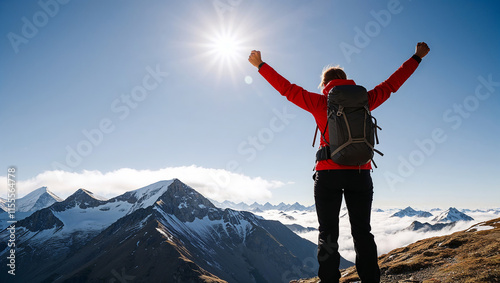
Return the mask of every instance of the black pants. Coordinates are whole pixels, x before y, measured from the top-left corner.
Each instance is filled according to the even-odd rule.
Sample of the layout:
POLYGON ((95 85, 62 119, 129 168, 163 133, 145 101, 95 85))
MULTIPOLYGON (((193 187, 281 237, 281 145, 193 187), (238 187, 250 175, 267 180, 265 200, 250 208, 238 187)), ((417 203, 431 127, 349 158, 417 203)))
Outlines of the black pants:
POLYGON ((359 276, 363 283, 380 282, 380 272, 377 260, 377 248, 371 230, 370 219, 373 196, 373 185, 369 170, 322 170, 315 173, 314 195, 319 224, 319 231, 318 254, 319 268, 318 275, 322 283, 338 282, 341 275, 339 270, 340 256, 338 251, 339 223, 339 215, 343 194, 347 206, 356 255, 356 268, 359 276))

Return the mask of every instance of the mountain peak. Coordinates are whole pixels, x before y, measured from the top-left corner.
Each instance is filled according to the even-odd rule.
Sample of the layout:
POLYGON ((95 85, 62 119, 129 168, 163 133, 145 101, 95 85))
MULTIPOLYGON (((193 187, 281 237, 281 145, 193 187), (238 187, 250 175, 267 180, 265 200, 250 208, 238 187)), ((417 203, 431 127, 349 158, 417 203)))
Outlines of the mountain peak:
POLYGON ((158 205, 167 213, 175 215, 180 220, 184 222, 192 222, 197 218, 201 219, 209 214, 209 212, 217 209, 209 200, 195 190, 183 183, 179 180, 175 179, 164 194, 160 197, 156 203, 158 205))
POLYGON ((49 206, 54 203, 63 201, 58 196, 48 190, 48 188, 44 186, 37 189, 29 193, 16 201, 16 207, 17 211, 22 212, 32 212, 49 206))
POLYGON ((106 201, 102 198, 85 189, 81 188, 61 202, 54 204, 53 207, 55 211, 63 211, 75 207, 79 207, 83 209, 91 207, 95 207, 104 204, 106 201))
POLYGON ((162 195, 168 190, 170 185, 174 182, 180 182, 177 178, 172 180, 166 180, 157 182, 135 190, 129 191, 121 195, 116 197, 109 200, 111 202, 118 202, 123 201, 128 203, 133 204, 132 211, 141 208, 152 206, 158 199, 162 195))
POLYGON ((400 217, 400 218, 408 216, 409 217, 414 217, 412 216, 421 217, 428 217, 432 216, 432 214, 428 212, 424 211, 417 211, 412 208, 412 207, 409 206, 404 209, 399 211, 399 212, 394 213, 391 217, 400 217))
POLYGON ((450 207, 450 208, 434 218, 432 221, 438 222, 441 223, 448 223, 458 221, 473 221, 474 219, 466 214, 459 211, 455 208, 454 207, 450 207))
POLYGON ((102 201, 106 201, 107 199, 98 195, 97 195, 92 192, 82 188, 79 188, 74 194, 78 196, 79 195, 81 195, 85 197, 89 197, 94 199, 102 201))

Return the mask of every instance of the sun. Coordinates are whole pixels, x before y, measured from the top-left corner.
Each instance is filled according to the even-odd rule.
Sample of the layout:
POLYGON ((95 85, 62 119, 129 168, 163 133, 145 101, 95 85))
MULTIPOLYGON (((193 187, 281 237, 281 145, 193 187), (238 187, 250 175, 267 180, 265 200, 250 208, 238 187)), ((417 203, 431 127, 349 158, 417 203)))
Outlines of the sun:
POLYGON ((220 32, 213 34, 207 47, 209 51, 212 55, 214 60, 219 62, 222 66, 221 67, 225 68, 229 67, 234 64, 238 61, 242 51, 241 40, 239 40, 236 34, 229 31, 220 32))
POLYGON ((223 20, 218 20, 211 17, 207 17, 206 11, 200 11, 198 20, 191 25, 187 26, 185 30, 189 31, 190 41, 186 43, 185 47, 192 47, 189 60, 193 63, 202 67, 200 75, 213 77, 216 84, 220 82, 226 83, 231 80, 236 85, 238 81, 243 83, 248 67, 248 55, 251 50, 256 48, 255 33, 250 29, 254 24, 245 18, 240 18, 228 17, 223 20))
POLYGON ((237 39, 231 35, 217 35, 213 40, 212 45, 213 51, 217 57, 223 60, 231 60, 236 58, 238 54, 238 48, 239 48, 237 39))

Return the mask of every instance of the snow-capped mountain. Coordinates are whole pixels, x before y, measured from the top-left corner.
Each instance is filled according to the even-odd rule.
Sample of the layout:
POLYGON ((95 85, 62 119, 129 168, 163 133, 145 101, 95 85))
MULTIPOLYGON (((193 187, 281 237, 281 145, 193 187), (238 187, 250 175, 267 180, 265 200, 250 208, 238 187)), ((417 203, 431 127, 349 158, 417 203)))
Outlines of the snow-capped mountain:
MULTIPOLYGON (((62 282, 66 280, 89 281, 116 281, 116 274, 126 271, 127 277, 152 282, 200 282, 201 276, 214 282, 274 282, 314 275, 317 269, 314 265, 316 245, 298 236, 278 221, 266 220, 249 212, 218 208, 196 191, 178 180, 159 182, 108 200, 99 199, 91 192, 81 189, 63 201, 37 211, 27 218, 16 223, 16 263, 24 268, 15 278, 25 282, 62 282)), ((4 257, 9 250, 4 241, 0 245, 0 257, 4 257)), ((9 234, 5 228, 0 234, 4 238, 9 234)), ((3 273, 0 277, 2 283, 8 274, 3 273)), ((344 267, 353 264, 343 260, 344 267)))
POLYGON ((64 201, 53 193, 46 188, 48 187, 42 187, 35 190, 20 199, 16 200, 16 212, 33 212, 42 209, 51 205, 57 202, 64 201))
POLYGON ((459 221, 473 221, 474 219, 466 214, 459 211, 455 208, 454 207, 450 207, 449 209, 443 212, 434 218, 432 221, 440 223, 447 223, 459 221))
MULTIPOLYGON (((41 187, 31 192, 22 198, 16 199, 15 206, 15 212, 33 212, 49 206, 56 202, 62 201, 63 200, 46 188, 48 187, 41 187)), ((0 213, 8 210, 7 205, 7 199, 0 198, 0 213)))
POLYGON ((417 211, 412 208, 409 205, 408 207, 393 214, 391 217, 401 217, 399 218, 406 217, 429 217, 434 216, 430 213, 425 211, 417 211))
POLYGON ((46 188, 48 187, 42 187, 33 191, 22 198, 16 199, 15 206, 15 219, 11 219, 9 213, 8 214, 7 200, 3 199, 0 199, 0 231, 6 228, 10 224, 6 221, 14 220, 18 221, 23 219, 29 216, 35 212, 42 209, 50 206, 55 203, 63 201, 63 200, 46 188))

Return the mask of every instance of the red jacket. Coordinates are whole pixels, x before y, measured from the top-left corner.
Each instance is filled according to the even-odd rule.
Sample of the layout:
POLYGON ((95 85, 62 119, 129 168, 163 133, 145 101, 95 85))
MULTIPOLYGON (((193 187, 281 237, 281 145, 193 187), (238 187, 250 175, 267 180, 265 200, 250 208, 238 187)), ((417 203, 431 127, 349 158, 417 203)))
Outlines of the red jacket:
MULTIPOLYGON (((263 64, 259 70, 259 72, 280 94, 284 96, 290 101, 313 115, 320 130, 323 131, 327 125, 327 94, 334 86, 341 85, 355 85, 354 80, 348 80, 338 79, 330 81, 323 90, 323 95, 316 93, 309 92, 301 87, 291 83, 283 77, 267 64, 263 64)), ((396 92, 418 67, 419 61, 413 57, 405 62, 386 80, 368 92, 369 105, 370 110, 374 110, 389 98, 391 93, 396 92)), ((337 164, 330 159, 328 160, 320 161, 316 163, 316 170, 345 169, 371 169, 371 162, 361 166, 349 166, 337 164)), ((320 142, 320 147, 327 146, 328 144, 322 136, 320 142)), ((329 135, 325 135, 327 139, 329 135)))

